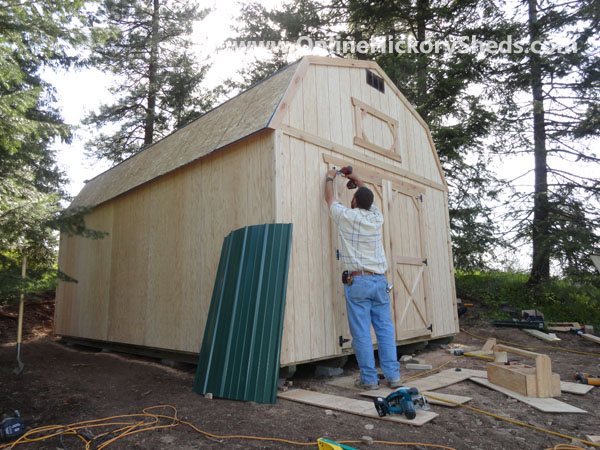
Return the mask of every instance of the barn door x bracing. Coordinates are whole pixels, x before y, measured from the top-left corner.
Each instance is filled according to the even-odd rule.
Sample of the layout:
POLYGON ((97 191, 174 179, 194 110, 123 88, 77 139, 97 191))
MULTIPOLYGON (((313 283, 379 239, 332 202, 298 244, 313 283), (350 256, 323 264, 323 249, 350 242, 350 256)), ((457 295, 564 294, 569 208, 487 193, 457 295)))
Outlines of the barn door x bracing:
POLYGON ((386 253, 388 257, 388 279, 394 286, 392 293, 393 314, 396 330, 396 339, 401 340, 431 335, 431 322, 428 309, 426 292, 427 278, 427 258, 424 237, 422 206, 425 200, 423 194, 384 180, 383 185, 384 204, 386 253))

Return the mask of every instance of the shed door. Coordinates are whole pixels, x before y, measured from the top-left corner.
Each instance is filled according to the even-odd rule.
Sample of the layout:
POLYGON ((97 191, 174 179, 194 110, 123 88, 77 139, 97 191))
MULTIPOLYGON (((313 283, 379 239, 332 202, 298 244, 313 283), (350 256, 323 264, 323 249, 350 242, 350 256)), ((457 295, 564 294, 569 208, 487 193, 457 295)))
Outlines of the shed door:
MULTIPOLYGON (((346 348, 351 348, 351 337, 348 323, 344 287, 341 280, 342 273, 344 269, 338 254, 338 234, 337 225, 330 219, 331 229, 331 235, 333 262, 333 271, 334 279, 332 285, 333 292, 332 299, 334 303, 333 307, 336 324, 336 336, 338 347, 341 351, 346 348)), ((336 182, 335 190, 336 200, 349 207, 356 190, 350 190, 345 187, 347 179, 340 177, 336 177, 335 184, 336 182)), ((383 194, 380 180, 373 179, 363 174, 362 179, 366 186, 374 192, 374 204, 383 212, 383 194)), ((371 328, 372 340, 376 344, 376 337, 373 329, 371 328)), ((354 165, 359 172, 361 168, 355 163, 354 165)), ((330 168, 342 166, 330 164, 330 168)))
POLYGON ((427 274, 428 276, 426 246, 424 241, 422 204, 426 200, 423 194, 395 184, 388 181, 383 181, 384 199, 385 208, 384 213, 386 222, 389 226, 385 229, 386 251, 388 258, 388 279, 394 286, 391 293, 397 341, 431 334, 429 311, 426 293, 427 274))

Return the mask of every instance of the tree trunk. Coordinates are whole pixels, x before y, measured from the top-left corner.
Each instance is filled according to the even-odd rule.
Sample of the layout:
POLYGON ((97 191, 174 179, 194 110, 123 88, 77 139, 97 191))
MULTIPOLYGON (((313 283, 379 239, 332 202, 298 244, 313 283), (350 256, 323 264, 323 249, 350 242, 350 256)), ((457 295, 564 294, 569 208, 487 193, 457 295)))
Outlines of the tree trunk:
MULTIPOLYGON (((540 54, 530 52, 531 85, 533 100, 533 122, 535 166, 534 211, 532 233, 533 253, 531 273, 529 282, 533 285, 550 278, 550 254, 549 237, 550 233, 549 220, 548 181, 545 120, 543 97, 543 84, 540 54)), ((529 6, 529 25, 530 43, 540 40, 541 35, 537 18, 537 9, 536 0, 528 0, 529 6)))
MULTIPOLYGON (((428 55, 424 53, 419 53, 418 56, 417 79, 417 98, 416 105, 424 120, 427 121, 427 111, 423 111, 422 106, 425 100, 427 93, 427 85, 428 55)), ((429 0, 417 0, 417 35, 416 37, 418 45, 426 40, 426 28, 427 18, 429 14, 429 0)))
POLYGON ((144 145, 148 145, 153 143, 156 108, 156 100, 158 87, 157 78, 158 56, 159 30, 159 18, 160 0, 153 0, 151 47, 148 75, 148 102, 144 129, 145 133, 144 138, 144 145))

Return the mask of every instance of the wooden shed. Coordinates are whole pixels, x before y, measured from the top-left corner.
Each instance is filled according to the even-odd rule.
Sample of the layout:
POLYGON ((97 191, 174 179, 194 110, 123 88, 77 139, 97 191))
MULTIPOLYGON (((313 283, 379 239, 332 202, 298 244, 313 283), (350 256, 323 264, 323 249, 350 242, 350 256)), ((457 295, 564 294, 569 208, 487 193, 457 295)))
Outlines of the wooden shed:
MULTIPOLYGON (((448 190, 428 127, 377 64, 365 61, 308 56, 288 66, 129 159, 89 181, 72 203, 93 208, 86 218, 88 227, 110 233, 100 240, 61 236, 59 268, 79 282, 60 282, 57 291, 55 330, 58 335, 103 343, 125 344, 198 357, 223 240, 233 230, 248 225, 268 223, 294 223, 280 362, 281 366, 334 357, 351 352, 340 263, 336 257, 337 236, 324 199, 324 181, 328 168, 351 165, 375 193, 375 201, 385 216, 384 237, 389 269, 388 281, 394 285, 391 295, 398 344, 456 335, 458 327, 447 201, 448 190)), ((354 192, 345 188, 345 180, 338 176, 335 183, 336 197, 347 206, 354 192)))

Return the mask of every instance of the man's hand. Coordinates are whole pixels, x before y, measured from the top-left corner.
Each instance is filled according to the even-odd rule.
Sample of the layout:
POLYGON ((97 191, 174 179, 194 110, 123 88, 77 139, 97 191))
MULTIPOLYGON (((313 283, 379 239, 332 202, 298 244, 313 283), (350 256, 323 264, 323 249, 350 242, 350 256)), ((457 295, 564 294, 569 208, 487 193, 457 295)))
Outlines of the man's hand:
POLYGON ((328 177, 335 178, 337 174, 337 170, 333 169, 332 170, 328 170, 327 175, 328 177))
POLYGON ((349 179, 353 181, 359 187, 360 187, 364 186, 364 182, 359 178, 355 171, 354 170, 351 174, 345 175, 344 176, 349 179))

